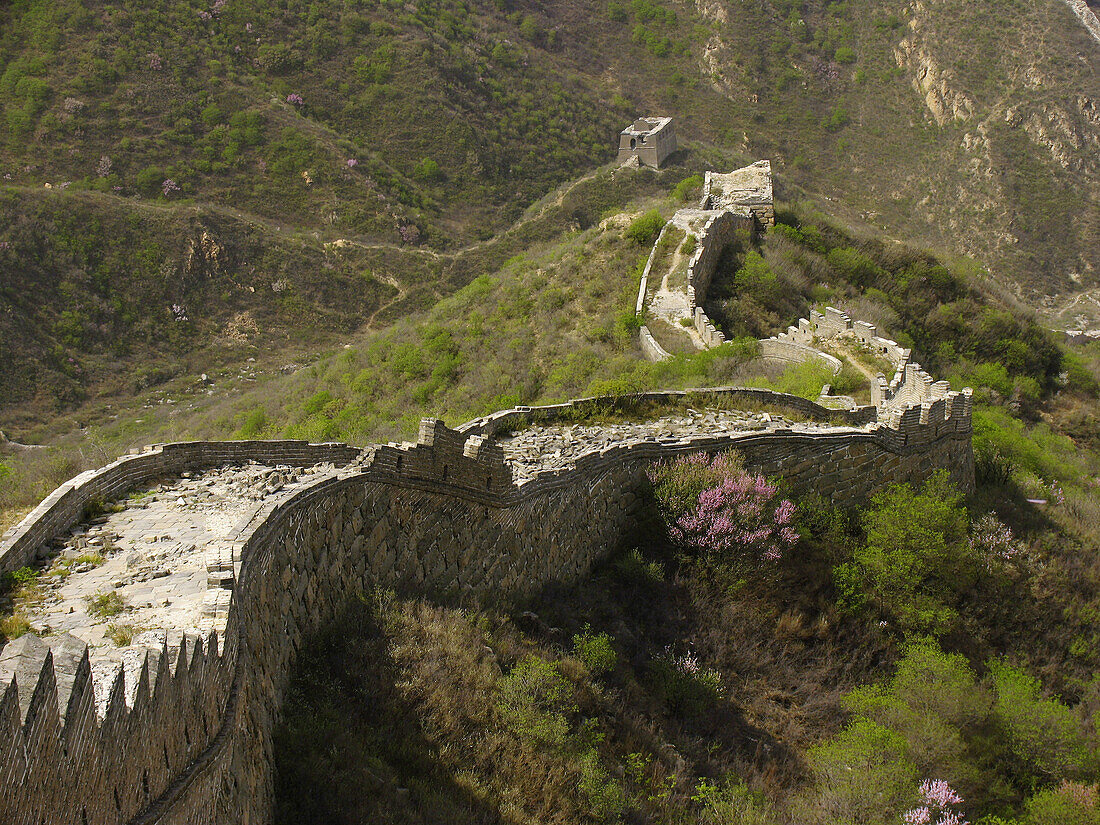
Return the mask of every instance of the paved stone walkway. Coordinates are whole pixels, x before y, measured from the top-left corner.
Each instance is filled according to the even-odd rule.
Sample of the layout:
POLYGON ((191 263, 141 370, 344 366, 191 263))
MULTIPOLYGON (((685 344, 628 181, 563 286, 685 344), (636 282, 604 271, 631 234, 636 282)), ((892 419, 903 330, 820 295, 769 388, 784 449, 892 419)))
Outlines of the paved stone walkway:
POLYGON ((94 658, 118 659, 113 650, 124 645, 129 636, 153 629, 173 634, 199 632, 202 604, 208 588, 207 553, 230 535, 236 526, 250 519, 268 497, 287 493, 309 482, 316 474, 332 470, 331 463, 308 468, 274 467, 253 464, 222 468, 166 480, 120 503, 121 511, 100 516, 74 528, 67 538, 54 547, 59 552, 39 579, 40 597, 27 602, 22 609, 38 635, 68 633, 90 644, 94 658), (96 598, 107 610, 96 610, 96 598))

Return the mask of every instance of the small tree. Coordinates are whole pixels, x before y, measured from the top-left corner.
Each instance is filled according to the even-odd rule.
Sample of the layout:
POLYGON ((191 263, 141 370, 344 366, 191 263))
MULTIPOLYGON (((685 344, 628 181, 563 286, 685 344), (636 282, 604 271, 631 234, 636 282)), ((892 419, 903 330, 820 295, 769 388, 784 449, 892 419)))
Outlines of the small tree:
POLYGON ((1040 681, 1026 673, 1001 662, 993 661, 990 665, 996 696, 994 708, 997 720, 1020 773, 1046 780, 1078 776, 1095 760, 1079 716, 1057 699, 1042 698, 1040 681))
POLYGON ((863 519, 867 537, 865 546, 855 553, 855 562, 862 573, 865 587, 882 612, 893 617, 905 632, 946 632, 957 616, 950 604, 958 593, 970 586, 974 577, 974 566, 968 540, 968 519, 960 495, 944 473, 937 473, 916 492, 908 485, 896 485, 875 496, 863 519))
POLYGON ((652 244, 659 234, 664 225, 665 221, 658 210, 653 209, 634 219, 626 230, 625 235, 628 239, 632 240, 640 246, 646 246, 652 244))

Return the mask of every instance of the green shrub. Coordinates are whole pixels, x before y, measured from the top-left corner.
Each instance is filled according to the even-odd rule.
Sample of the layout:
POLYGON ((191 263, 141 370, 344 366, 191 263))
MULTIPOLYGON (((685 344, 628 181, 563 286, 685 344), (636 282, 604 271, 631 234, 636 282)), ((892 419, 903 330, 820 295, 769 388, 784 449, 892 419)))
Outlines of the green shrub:
POLYGON ((826 260, 840 276, 852 283, 861 286, 865 286, 871 283, 882 274, 882 271, 869 256, 851 247, 840 247, 829 250, 826 256, 826 260))
POLYGON ((423 158, 414 166, 412 174, 415 179, 426 181, 433 181, 442 178, 442 172, 440 166, 435 160, 428 158, 423 158))
POLYGON ((1079 776, 1096 759, 1084 731, 1081 718, 1057 699, 1042 698, 1039 680, 1002 662, 992 661, 990 666, 995 692, 995 714, 1004 739, 1015 760, 1018 771, 1025 775, 1033 775, 1045 781, 1079 776))
POLYGON ((1019 825, 1100 825, 1100 796, 1097 786, 1064 781, 1060 786, 1041 791, 1030 798, 1026 804, 1026 812, 1019 825))
POLYGON ((665 220, 657 209, 653 209, 634 219, 630 224, 625 233, 627 239, 632 240, 640 246, 647 246, 652 244, 665 224, 665 220))
POLYGON ((968 544, 968 520, 958 492, 951 484, 946 473, 937 473, 916 492, 908 485, 895 485, 876 495, 862 519, 867 543, 855 552, 855 561, 862 569, 868 593, 883 613, 893 618, 904 632, 946 632, 956 617, 949 603, 973 581, 974 571, 968 544))
POLYGON ((751 791, 741 780, 731 776, 721 785, 703 779, 698 782, 691 800, 700 804, 702 808, 700 819, 701 825, 727 825, 732 822, 741 825, 775 825, 779 820, 767 798, 762 794, 751 791))
POLYGON ((234 433, 234 437, 240 439, 254 439, 261 438, 267 430, 268 425, 268 421, 265 409, 262 407, 256 407, 244 415, 243 423, 239 429, 234 433))
POLYGON ((38 571, 29 566, 23 566, 4 575, 4 580, 9 587, 17 586, 32 582, 37 578, 38 571))
POLYGON ((136 189, 142 194, 148 197, 152 197, 160 194, 162 185, 167 176, 165 172, 162 168, 154 166, 150 166, 143 169, 135 175, 134 184, 136 189))
POLYGON ((565 716, 576 711, 572 686, 560 673, 556 664, 534 656, 521 660, 501 681, 497 708, 505 724, 517 734, 540 743, 561 746, 569 739, 570 723, 565 716))
POLYGON ((615 317, 612 335, 618 349, 625 351, 633 347, 644 320, 631 308, 620 311, 615 317))
POLYGON ((586 625, 582 632, 573 636, 573 644, 576 655, 585 665, 593 675, 600 675, 614 669, 617 661, 617 656, 612 644, 612 638, 606 633, 592 634, 590 627, 586 625))
POLYGON ((580 789, 586 797, 596 817, 601 820, 618 820, 625 808, 626 797, 622 787, 600 764, 598 751, 590 749, 580 759, 581 778, 578 784, 580 789))
POLYGON ((762 304, 767 305, 773 302, 777 296, 778 286, 778 280, 765 259, 755 250, 750 250, 745 257, 743 264, 735 273, 733 277, 733 285, 736 292, 749 295, 762 304))
POLYGON ((804 238, 801 231, 797 227, 782 223, 777 223, 767 229, 768 236, 776 236, 800 245, 804 245, 804 238))
POLYGON ((88 613, 94 617, 102 619, 112 617, 119 614, 126 608, 121 595, 116 591, 105 592, 98 592, 94 595, 85 597, 88 608, 88 613))
POLYGON ((1000 486, 1007 486, 1013 482, 1016 466, 1014 462, 1003 454, 997 447, 986 440, 974 444, 975 474, 976 481, 979 485, 1000 486))
POLYGON ((808 761, 814 777, 814 788, 798 808, 799 822, 826 823, 896 823, 914 798, 914 790, 920 777, 917 767, 909 757, 907 743, 901 735, 867 718, 858 717, 833 738, 808 750, 808 761))
POLYGON ((685 203, 694 199, 697 195, 697 190, 700 190, 704 182, 702 176, 695 174, 680 181, 673 189, 673 196, 678 200, 685 203))
POLYGON ((893 678, 885 684, 858 688, 843 698, 844 705, 859 717, 867 718, 901 735, 907 743, 907 753, 923 775, 947 778, 954 787, 981 787, 982 781, 969 757, 967 739, 987 718, 991 704, 987 692, 981 689, 965 657, 958 654, 946 654, 933 642, 925 640, 907 647, 893 678))

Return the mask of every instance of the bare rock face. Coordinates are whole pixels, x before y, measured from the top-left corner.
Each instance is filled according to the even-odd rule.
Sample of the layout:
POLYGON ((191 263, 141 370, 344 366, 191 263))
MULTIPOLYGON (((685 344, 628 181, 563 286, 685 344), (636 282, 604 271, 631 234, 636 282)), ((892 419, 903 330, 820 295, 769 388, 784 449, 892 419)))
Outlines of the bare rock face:
POLYGON ((228 253, 224 246, 207 230, 203 229, 197 238, 192 238, 189 243, 185 267, 185 272, 189 275, 214 275, 223 273, 228 268, 228 253))
POLYGON ((912 76, 914 89, 920 94, 937 125, 943 126, 953 119, 967 121, 975 114, 976 104, 970 97, 958 90, 953 72, 941 67, 936 59, 922 44, 920 18, 915 18, 911 21, 912 33, 900 42, 894 51, 894 58, 900 68, 907 69, 912 76))

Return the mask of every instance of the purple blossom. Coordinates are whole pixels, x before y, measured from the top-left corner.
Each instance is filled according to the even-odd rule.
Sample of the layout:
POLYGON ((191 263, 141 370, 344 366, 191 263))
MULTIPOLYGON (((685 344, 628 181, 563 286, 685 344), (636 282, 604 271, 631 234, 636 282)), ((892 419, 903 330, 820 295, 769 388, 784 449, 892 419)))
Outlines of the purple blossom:
POLYGON ((411 223, 407 223, 397 226, 398 232, 403 242, 411 244, 417 242, 420 236, 420 232, 416 225, 411 223))
POLYGON ((992 513, 986 513, 973 524, 969 541, 971 550, 988 565, 998 562, 1010 562, 1021 556, 1024 548, 1017 542, 1011 529, 1003 523, 992 513))
POLYGON ((149 65, 152 70, 159 71, 163 68, 164 62, 160 55, 154 52, 152 52, 147 55, 149 61, 149 65))
POLYGON ((170 178, 163 181, 162 186, 162 191, 164 196, 167 197, 172 193, 181 191, 181 188, 170 178))
POLYGON ((1050 500, 1057 505, 1064 505, 1065 501, 1065 497, 1064 490, 1058 482, 1055 481, 1050 483, 1049 487, 1050 491, 1050 500))
POLYGON ((12 247, 8 241, 0 241, 0 251, 5 251, 10 249, 12 247))
POLYGON ((300 106, 304 105, 304 100, 300 94, 296 93, 292 93, 287 95, 286 102, 292 104, 296 106, 300 106))
POLYGON ((352 168, 357 167, 358 163, 357 159, 349 158, 346 162, 347 168, 352 168))
POLYGON ((796 506, 789 500, 776 501, 778 488, 761 476, 739 471, 726 476, 719 485, 705 490, 699 496, 696 506, 678 518, 670 530, 673 539, 708 553, 750 555, 771 562, 777 561, 797 542, 799 535, 793 524, 796 506))
POLYGON ((212 16, 210 12, 201 9, 198 13, 199 17, 204 21, 209 21, 212 16))
POLYGON ((903 816, 904 825, 969 825, 963 814, 951 809, 963 802, 962 798, 944 780, 925 780, 920 786, 919 791, 923 804, 906 812, 903 816))
POLYGON ((245 24, 245 31, 249 33, 253 32, 253 23, 249 22, 245 24))

